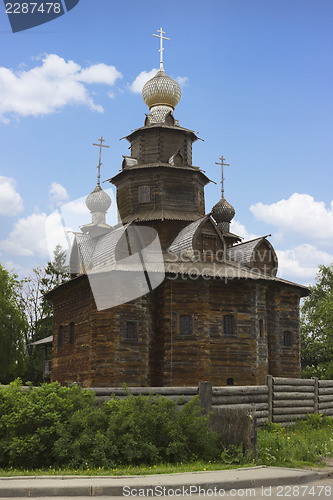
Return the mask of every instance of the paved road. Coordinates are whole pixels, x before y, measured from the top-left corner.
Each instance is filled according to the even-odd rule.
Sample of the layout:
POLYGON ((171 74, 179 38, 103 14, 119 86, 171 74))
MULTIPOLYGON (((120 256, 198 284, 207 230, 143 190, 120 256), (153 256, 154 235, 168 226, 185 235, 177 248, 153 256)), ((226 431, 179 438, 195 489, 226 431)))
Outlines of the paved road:
MULTIPOLYGON (((307 484, 287 486, 288 485, 258 488, 254 489, 251 488, 226 491, 216 491, 207 489, 205 493, 202 490, 201 495, 192 494, 188 495, 176 491, 174 496, 165 496, 153 497, 164 499, 179 498, 195 500, 201 500, 205 498, 210 498, 215 499, 219 498, 238 499, 251 498, 257 500, 263 500, 272 499, 277 500, 281 498, 292 500, 324 500, 333 498, 333 478, 329 479, 325 479, 307 484)), ((138 496, 139 492, 135 495, 127 496, 108 496, 84 497, 80 496, 74 497, 53 497, 57 500, 87 500, 94 498, 101 500, 124 500, 124 498, 143 498, 142 496, 138 496)), ((50 500, 51 497, 38 497, 38 500, 50 500)), ((24 500, 29 497, 16 497, 16 500, 24 500)), ((0 500, 13 500, 13 497, 9 498, 3 498, 2 496, 0 500)))

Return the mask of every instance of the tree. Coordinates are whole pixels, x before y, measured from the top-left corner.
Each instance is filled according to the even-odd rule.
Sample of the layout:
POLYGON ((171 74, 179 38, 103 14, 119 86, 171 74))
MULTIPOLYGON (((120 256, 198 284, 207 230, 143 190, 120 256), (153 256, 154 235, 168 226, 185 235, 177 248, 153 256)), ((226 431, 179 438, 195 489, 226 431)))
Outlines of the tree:
POLYGON ((28 366, 28 378, 35 383, 42 382, 42 349, 36 349, 28 345, 32 342, 51 336, 53 327, 53 312, 51 304, 45 298, 46 293, 69 279, 68 266, 65 265, 66 259, 66 251, 62 249, 61 244, 55 247, 53 260, 48 262, 44 268, 40 267, 34 268, 31 275, 24 280, 23 292, 22 297, 29 326, 25 338, 29 357, 28 366))
POLYGON ((27 322, 22 305, 21 295, 21 285, 16 274, 10 274, 0 263, 0 383, 7 383, 24 373, 25 366, 24 357, 25 359, 24 338, 28 327, 27 322))
POLYGON ((302 313, 301 322, 302 349, 301 354, 303 376, 307 377, 312 376, 317 376, 321 378, 333 378, 333 264, 329 266, 320 265, 316 280, 316 285, 311 287, 311 295, 304 300, 301 310, 302 313))

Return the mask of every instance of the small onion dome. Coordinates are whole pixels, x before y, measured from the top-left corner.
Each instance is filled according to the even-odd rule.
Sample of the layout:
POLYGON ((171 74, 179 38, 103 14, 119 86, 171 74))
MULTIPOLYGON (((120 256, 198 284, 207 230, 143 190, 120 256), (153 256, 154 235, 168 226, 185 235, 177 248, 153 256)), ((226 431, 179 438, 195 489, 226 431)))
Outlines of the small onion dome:
POLYGON ((217 223, 226 222, 230 223, 233 218, 235 215, 235 210, 233 206, 227 202, 227 201, 224 197, 213 207, 212 211, 212 215, 215 220, 217 223))
POLYGON ((152 79, 149 80, 144 86, 142 92, 143 99, 146 104, 150 108, 154 106, 170 106, 173 110, 179 102, 181 97, 181 91, 179 86, 177 82, 169 77, 164 70, 161 68, 152 79))
POLYGON ((109 195, 102 189, 100 185, 97 185, 93 191, 87 196, 86 201, 86 205, 90 212, 107 212, 111 205, 111 199, 109 195))

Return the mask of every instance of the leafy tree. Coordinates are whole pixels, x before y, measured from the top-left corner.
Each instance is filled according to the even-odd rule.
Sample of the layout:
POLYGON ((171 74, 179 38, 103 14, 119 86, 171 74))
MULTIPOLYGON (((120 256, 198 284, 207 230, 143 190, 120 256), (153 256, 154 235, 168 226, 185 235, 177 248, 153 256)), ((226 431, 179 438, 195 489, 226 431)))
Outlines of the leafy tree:
POLYGON ((18 279, 17 275, 9 272, 0 264, 0 383, 7 383, 23 373, 24 371, 24 337, 28 327, 25 315, 22 306, 21 295, 21 284, 18 279))
POLYGON ((330 266, 319 266, 319 271, 316 280, 316 285, 311 287, 311 295, 305 299, 301 309, 302 315, 301 321, 302 351, 301 355, 302 361, 303 377, 317 376, 320 378, 333 378, 333 264, 330 266))
POLYGON ((35 383, 42 382, 42 349, 29 346, 30 343, 47 337, 52 335, 53 321, 53 313, 52 306, 45 298, 45 294, 69 279, 68 266, 66 266, 66 251, 62 249, 61 245, 56 245, 54 252, 53 260, 48 262, 44 268, 40 267, 34 268, 31 275, 24 280, 22 297, 28 321, 29 327, 26 333, 26 344, 28 348, 29 359, 28 366, 28 378, 35 383))

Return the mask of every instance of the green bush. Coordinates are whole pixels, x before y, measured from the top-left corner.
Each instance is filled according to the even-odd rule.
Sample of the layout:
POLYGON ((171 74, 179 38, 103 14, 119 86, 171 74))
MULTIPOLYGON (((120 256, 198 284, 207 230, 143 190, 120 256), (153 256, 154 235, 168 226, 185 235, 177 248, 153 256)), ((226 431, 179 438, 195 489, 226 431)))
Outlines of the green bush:
POLYGON ((7 387, 0 386, 0 467, 6 467, 10 466, 27 467, 51 466, 54 461, 54 445, 59 437, 59 424, 67 419, 81 408, 88 408, 94 406, 93 396, 90 391, 84 391, 76 386, 66 388, 57 383, 45 384, 37 388, 30 387, 26 392, 22 390, 20 381, 15 381, 7 387))
POLYGON ((160 396, 129 396, 124 399, 113 399, 100 406, 96 406, 93 393, 76 386, 66 388, 57 383, 47 384, 23 391, 18 380, 7 388, 0 386, 0 467, 24 467, 28 468, 51 467, 70 467, 74 468, 95 467, 113 467, 120 465, 156 464, 163 462, 175 463, 197 459, 211 460, 221 451, 218 436, 208 428, 209 415, 201 415, 197 396, 178 410, 177 403, 160 396))

